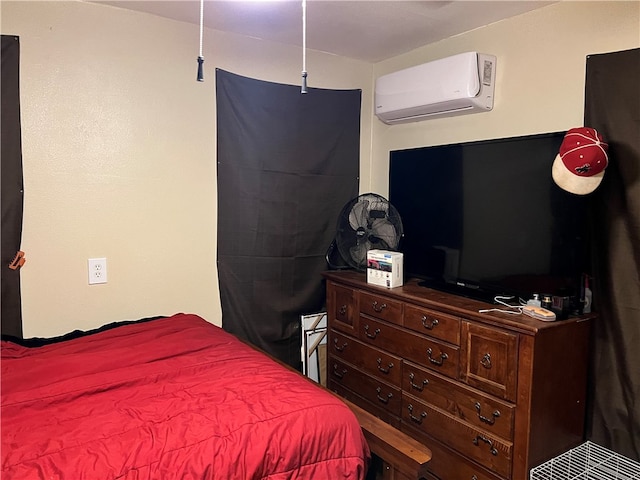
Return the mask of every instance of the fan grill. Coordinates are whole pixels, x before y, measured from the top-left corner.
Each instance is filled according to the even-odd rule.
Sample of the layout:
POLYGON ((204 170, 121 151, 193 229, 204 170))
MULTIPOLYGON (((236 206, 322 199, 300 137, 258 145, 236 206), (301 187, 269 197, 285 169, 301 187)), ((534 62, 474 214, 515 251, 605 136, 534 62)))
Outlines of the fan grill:
POLYGON ((377 249, 397 251, 403 232, 401 219, 396 209, 389 203, 387 199, 377 194, 370 193, 360 195, 346 204, 339 215, 337 225, 336 242, 340 255, 350 266, 359 270, 366 270, 367 252, 372 249, 377 249))

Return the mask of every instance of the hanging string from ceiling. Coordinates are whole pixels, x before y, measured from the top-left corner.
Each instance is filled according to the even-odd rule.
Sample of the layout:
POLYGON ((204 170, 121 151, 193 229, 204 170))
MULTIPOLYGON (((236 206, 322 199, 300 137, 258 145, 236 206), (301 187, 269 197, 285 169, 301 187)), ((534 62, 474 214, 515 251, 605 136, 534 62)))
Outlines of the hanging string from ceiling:
POLYGON ((204 0, 200 0, 200 32, 199 51, 199 55, 197 60, 198 62, 197 77, 197 81, 202 82, 204 81, 203 65, 204 61, 203 54, 203 24, 204 0))
POLYGON ((307 88, 307 82, 306 59, 306 0, 302 0, 302 10, 303 44, 303 55, 302 76, 301 93, 304 94, 308 93, 307 88))

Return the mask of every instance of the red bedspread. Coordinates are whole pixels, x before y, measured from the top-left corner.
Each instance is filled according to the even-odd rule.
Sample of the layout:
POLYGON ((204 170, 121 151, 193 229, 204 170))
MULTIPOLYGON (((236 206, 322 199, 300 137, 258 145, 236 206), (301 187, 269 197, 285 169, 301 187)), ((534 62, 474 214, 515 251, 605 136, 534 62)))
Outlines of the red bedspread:
POLYGON ((197 316, 181 314, 167 318, 125 325, 94 334, 36 348, 28 348, 2 341, 1 390, 2 479, 224 479, 304 479, 327 480, 364 478, 369 452, 356 418, 340 400, 197 316))

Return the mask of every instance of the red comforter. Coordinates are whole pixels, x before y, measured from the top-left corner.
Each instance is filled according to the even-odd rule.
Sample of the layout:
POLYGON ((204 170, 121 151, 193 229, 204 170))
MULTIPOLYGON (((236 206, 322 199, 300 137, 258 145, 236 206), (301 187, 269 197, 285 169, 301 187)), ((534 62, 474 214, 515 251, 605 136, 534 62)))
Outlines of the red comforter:
POLYGON ((318 480, 363 479, 370 452, 355 417, 341 401, 217 327, 196 316, 181 314, 172 317, 125 325, 78 338, 31 349, 2 341, 1 390, 2 479, 223 479, 313 479, 318 480))

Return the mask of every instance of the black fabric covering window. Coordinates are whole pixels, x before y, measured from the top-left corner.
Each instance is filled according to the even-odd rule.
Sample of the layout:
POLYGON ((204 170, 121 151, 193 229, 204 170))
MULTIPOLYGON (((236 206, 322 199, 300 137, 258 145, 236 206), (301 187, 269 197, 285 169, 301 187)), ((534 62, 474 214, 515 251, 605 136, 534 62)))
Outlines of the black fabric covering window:
POLYGON ((0 81, 1 99, 1 116, 0 120, 1 136, 1 202, 2 220, 0 277, 1 281, 1 333, 22 338, 21 296, 20 289, 20 269, 13 270, 8 267, 19 250, 21 243, 23 207, 23 178, 22 167, 19 76, 20 48, 19 36, 1 35, 1 77, 0 81))
POLYGON ((278 84, 244 77, 217 69, 216 74, 218 186, 218 241, 217 260, 224 329, 250 342, 290 365, 300 368, 300 315, 323 310, 325 293, 321 272, 327 269, 325 254, 335 235, 337 218, 343 206, 358 193, 361 90, 330 90, 310 88, 308 94, 301 94, 299 86, 278 84))
POLYGON ((593 442, 613 450, 629 458, 640 461, 640 350, 637 345, 640 338, 640 48, 619 52, 594 55, 587 57, 585 100, 585 126, 596 128, 609 144, 609 163, 602 183, 592 196, 592 206, 594 249, 594 304, 599 314, 595 327, 593 359, 588 426, 588 436, 593 442))

